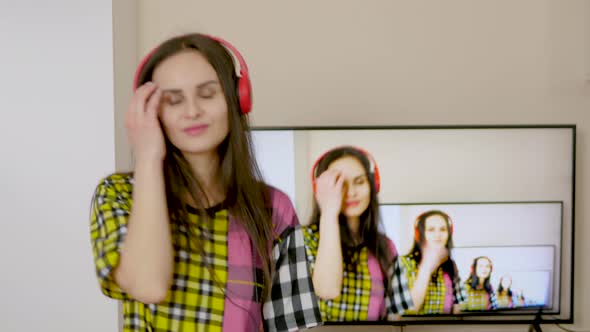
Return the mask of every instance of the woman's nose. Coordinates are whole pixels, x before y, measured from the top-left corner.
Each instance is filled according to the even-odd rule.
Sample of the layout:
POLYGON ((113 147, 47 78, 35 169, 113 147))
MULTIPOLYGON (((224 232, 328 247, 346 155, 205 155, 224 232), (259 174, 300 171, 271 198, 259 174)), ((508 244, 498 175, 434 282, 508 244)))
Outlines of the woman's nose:
POLYGON ((194 118, 203 113, 203 111, 199 102, 195 100, 191 100, 191 102, 187 103, 187 106, 185 110, 185 116, 188 118, 194 118))

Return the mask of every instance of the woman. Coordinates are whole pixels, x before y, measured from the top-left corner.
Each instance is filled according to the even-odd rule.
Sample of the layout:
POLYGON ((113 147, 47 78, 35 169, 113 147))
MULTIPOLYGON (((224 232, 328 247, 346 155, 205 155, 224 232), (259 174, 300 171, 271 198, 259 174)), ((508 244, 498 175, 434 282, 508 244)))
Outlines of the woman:
POLYGON ((409 314, 444 314, 459 313, 462 300, 459 274, 455 263, 449 255, 453 245, 452 236, 453 224, 448 214, 438 210, 431 210, 423 213, 417 217, 414 223, 414 242, 410 253, 400 258, 408 279, 415 310, 405 312, 409 314))
POLYGON ((496 300, 498 309, 515 308, 515 307, 519 306, 519 301, 517 293, 512 291, 512 279, 509 275, 505 275, 500 278, 496 294, 496 300))
POLYGON ((319 299, 321 314, 324 321, 351 321, 382 320, 402 312, 411 306, 407 285, 396 259, 397 253, 392 241, 379 231, 379 204, 377 198, 380 184, 378 168, 372 157, 367 152, 355 147, 346 146, 333 149, 327 152, 316 161, 312 171, 312 181, 315 195, 314 208, 310 223, 304 230, 305 242, 312 273, 314 288, 319 299))
POLYGON ((250 86, 246 64, 235 48, 221 39, 199 34, 189 34, 169 39, 153 50, 141 63, 135 75, 135 91, 125 120, 135 159, 133 173, 111 175, 99 182, 94 195, 91 216, 91 235, 97 275, 104 295, 123 301, 124 331, 261 331, 284 331, 316 326, 321 320, 307 268, 294 269, 305 263, 303 238, 292 204, 285 194, 264 184, 252 153, 247 114, 251 107, 250 86), (236 75, 232 54, 239 60, 240 76, 236 75))
POLYGON ((475 258, 471 266, 470 276, 463 285, 463 289, 465 301, 462 304, 462 310, 469 311, 485 311, 497 309, 496 295, 490 283, 491 275, 493 268, 492 262, 487 256, 480 256, 475 258))

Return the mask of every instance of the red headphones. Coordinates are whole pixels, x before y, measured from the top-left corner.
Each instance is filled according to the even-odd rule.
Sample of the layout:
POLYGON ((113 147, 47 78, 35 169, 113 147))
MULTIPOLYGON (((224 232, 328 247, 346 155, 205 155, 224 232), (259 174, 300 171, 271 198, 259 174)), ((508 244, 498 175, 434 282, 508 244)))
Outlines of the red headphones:
MULTIPOLYGON (((238 95, 241 112, 243 114, 248 114, 252 108, 252 89, 247 66, 245 60, 237 49, 230 43, 218 37, 201 34, 201 35, 218 42, 232 53, 235 58, 237 58, 239 64, 238 87, 238 95)), ((159 46, 148 53, 141 61, 134 75, 133 88, 134 92, 138 87, 138 83, 140 73, 147 62, 159 47, 159 46)))
POLYGON ((361 153, 366 156, 369 160, 371 165, 369 166, 372 170, 373 179, 375 186, 375 191, 377 194, 380 190, 380 178, 379 169, 375 160, 372 155, 365 150, 357 147, 347 146, 340 146, 342 147, 337 147, 329 150, 320 156, 315 162, 312 168, 311 174, 311 178, 313 190, 314 194, 316 191, 316 177, 320 175, 316 175, 317 167, 323 158, 328 154, 333 151, 344 147, 351 148, 361 153))
POLYGON ((424 220, 424 223, 426 218, 431 216, 438 215, 442 216, 448 221, 449 229, 449 234, 452 235, 453 233, 453 222, 449 215, 441 211, 435 210, 432 210, 424 212, 417 217, 414 223, 414 238, 416 242, 420 242, 420 234, 419 230, 418 225, 421 220, 424 220))

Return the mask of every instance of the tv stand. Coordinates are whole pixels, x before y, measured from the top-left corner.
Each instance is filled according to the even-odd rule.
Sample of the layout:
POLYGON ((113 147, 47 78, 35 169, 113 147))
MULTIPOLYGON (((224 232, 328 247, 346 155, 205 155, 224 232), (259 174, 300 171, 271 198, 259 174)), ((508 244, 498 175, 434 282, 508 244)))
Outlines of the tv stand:
POLYGON ((542 332, 541 326, 540 325, 542 322, 541 311, 543 310, 539 310, 535 316, 535 317, 532 322, 529 326, 528 332, 542 332))

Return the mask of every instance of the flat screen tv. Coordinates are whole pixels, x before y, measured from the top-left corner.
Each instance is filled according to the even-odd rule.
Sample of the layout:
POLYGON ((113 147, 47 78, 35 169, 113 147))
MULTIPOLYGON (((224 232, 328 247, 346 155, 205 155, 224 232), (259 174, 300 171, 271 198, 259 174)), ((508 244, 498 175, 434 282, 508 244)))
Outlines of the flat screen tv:
POLYGON ((380 175, 380 190, 378 194, 380 218, 380 231, 393 241, 400 262, 415 260, 418 219, 426 213, 437 211, 444 213, 452 224, 452 245, 448 249, 448 260, 452 261, 454 279, 460 283, 462 302, 443 304, 454 308, 451 312, 434 314, 411 312, 391 320, 365 321, 330 321, 325 324, 369 324, 392 325, 418 324, 529 323, 536 318, 546 323, 573 323, 575 160, 576 125, 506 125, 500 126, 278 127, 253 127, 252 134, 255 155, 265 181, 286 193, 295 207, 301 224, 309 225, 314 198, 310 174, 315 161, 325 152, 339 146, 351 145, 369 152, 378 166, 380 175), (466 300, 468 291, 482 288, 493 292, 494 297, 487 297, 484 304, 466 300))

